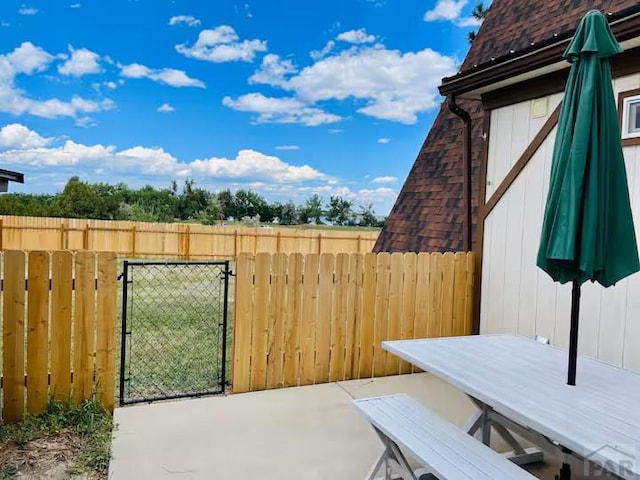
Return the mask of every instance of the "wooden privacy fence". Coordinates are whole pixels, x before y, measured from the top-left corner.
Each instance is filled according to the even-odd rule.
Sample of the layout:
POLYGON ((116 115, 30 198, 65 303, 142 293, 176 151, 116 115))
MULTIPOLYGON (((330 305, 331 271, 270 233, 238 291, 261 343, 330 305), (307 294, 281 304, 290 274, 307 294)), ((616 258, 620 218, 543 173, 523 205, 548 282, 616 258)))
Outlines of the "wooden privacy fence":
POLYGON ((240 253, 246 252, 255 254, 260 252, 277 253, 364 253, 372 250, 378 235, 378 231, 341 231, 283 228, 258 228, 227 226, 208 226, 196 224, 182 224, 70 219, 39 217, 0 216, 0 250, 85 250, 114 252, 123 257, 152 257, 194 259, 221 258, 234 258, 240 253))
POLYGON ((27 254, 21 251, 6 251, 1 255, 3 278, 2 303, 2 379, 2 409, 4 422, 13 422, 21 420, 25 412, 36 413, 43 411, 49 399, 78 403, 95 395, 105 408, 112 410, 114 405, 115 371, 115 344, 117 293, 117 270, 115 253, 80 252, 74 255, 67 251, 48 252, 34 251, 27 254))
POLYGON ((297 254, 242 254, 237 258, 233 366, 232 380, 234 393, 352 379, 411 373, 413 367, 381 349, 381 342, 385 340, 464 335, 471 334, 474 274, 474 257, 472 253, 369 254, 311 254, 307 255, 297 254))

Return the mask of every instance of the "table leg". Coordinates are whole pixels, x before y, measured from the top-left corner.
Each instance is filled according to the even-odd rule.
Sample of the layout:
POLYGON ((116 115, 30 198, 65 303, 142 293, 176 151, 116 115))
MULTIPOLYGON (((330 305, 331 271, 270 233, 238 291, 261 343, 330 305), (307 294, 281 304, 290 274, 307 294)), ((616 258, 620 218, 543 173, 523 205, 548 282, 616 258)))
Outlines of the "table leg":
POLYGON ((475 403, 479 410, 467 423, 466 431, 472 436, 481 432, 481 440, 485 445, 490 446, 492 429, 508 444, 510 445, 513 451, 506 454, 510 460, 519 465, 524 465, 537 462, 542 461, 543 457, 542 451, 536 448, 524 448, 517 439, 513 436, 512 431, 516 433, 537 445, 548 443, 546 438, 534 432, 531 432, 509 420, 496 412, 488 405, 472 397, 468 397, 475 403))

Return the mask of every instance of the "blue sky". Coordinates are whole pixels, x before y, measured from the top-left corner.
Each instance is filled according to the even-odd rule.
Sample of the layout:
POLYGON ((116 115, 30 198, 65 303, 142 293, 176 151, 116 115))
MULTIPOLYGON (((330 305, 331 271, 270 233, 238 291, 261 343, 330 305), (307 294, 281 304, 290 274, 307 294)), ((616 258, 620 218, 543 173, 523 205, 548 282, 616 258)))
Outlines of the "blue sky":
POLYGON ((148 184, 167 187, 172 179, 190 178, 210 190, 252 188, 270 200, 301 202, 314 192, 327 200, 331 194, 343 195, 358 205, 372 203, 379 214, 388 214, 441 103, 436 90, 441 78, 455 72, 468 47, 466 33, 477 26, 467 17, 475 2, 462 0, 266 0, 198 2, 191 0, 2 0, 0 7, 0 167, 25 172, 26 185, 11 185, 13 192, 56 192, 74 173, 89 181, 124 182, 134 187, 148 184))

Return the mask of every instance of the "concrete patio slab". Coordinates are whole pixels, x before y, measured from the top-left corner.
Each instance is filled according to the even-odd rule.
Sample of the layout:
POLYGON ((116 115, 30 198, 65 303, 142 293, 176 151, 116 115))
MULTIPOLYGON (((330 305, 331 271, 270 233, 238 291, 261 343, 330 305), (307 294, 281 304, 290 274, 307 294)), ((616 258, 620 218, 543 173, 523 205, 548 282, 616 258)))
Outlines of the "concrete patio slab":
MULTIPOLYGON (((462 425, 474 408, 463 394, 427 373, 368 380, 360 380, 244 394, 141 405, 116 409, 114 421, 119 426, 114 434, 109 479, 184 479, 339 480, 363 479, 381 448, 380 442, 368 424, 351 405, 352 398, 407 392, 455 424, 462 425)), ((532 471, 537 477, 552 479, 558 466, 552 459, 551 464, 539 466, 532 471)))

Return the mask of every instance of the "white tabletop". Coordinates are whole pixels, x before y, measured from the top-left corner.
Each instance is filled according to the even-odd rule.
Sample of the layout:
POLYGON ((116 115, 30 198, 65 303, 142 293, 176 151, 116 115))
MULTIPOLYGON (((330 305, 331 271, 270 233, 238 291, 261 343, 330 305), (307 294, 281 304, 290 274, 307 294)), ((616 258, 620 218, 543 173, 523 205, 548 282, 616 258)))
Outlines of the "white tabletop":
POLYGON ((566 386, 567 362, 567 351, 526 338, 508 335, 488 335, 463 337, 382 342, 383 348, 409 362, 441 378, 450 384, 491 407, 500 414, 553 440, 594 462, 604 466, 623 465, 627 470, 618 474, 624 478, 640 480, 640 375, 590 358, 579 357, 576 387, 566 386))

